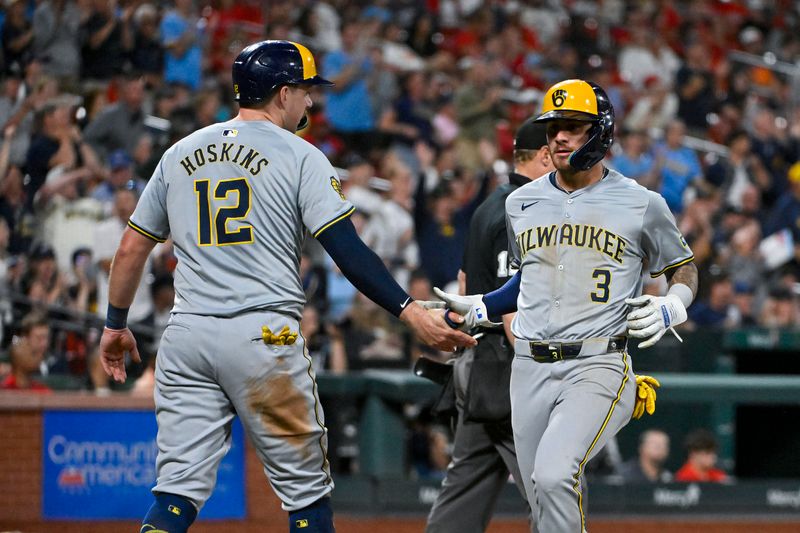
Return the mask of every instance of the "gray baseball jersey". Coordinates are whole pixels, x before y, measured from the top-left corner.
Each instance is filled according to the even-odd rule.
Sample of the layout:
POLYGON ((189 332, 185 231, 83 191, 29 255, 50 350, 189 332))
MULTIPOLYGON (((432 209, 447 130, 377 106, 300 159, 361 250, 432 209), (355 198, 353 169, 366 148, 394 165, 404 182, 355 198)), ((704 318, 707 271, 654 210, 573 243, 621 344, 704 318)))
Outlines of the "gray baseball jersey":
POLYGON ((640 295, 644 264, 653 276, 692 260, 692 255, 662 197, 613 171, 605 170, 602 180, 570 193, 558 187, 554 172, 516 190, 506 201, 507 222, 513 259, 521 268, 521 284, 512 331, 517 338, 533 341, 582 341, 581 357, 542 364, 518 350, 528 343, 518 340, 511 378, 512 427, 521 475, 540 532, 586 531, 584 466, 630 419, 635 402, 636 382, 626 347, 612 344, 609 338, 624 334, 629 307, 624 299, 640 295))
POLYGON ((334 222, 350 214, 354 208, 343 195, 333 167, 318 148, 268 121, 232 121, 205 127, 178 142, 166 152, 149 182, 129 223, 132 228, 160 242, 172 235, 178 260, 175 276, 176 301, 172 312, 219 316, 230 316, 257 309, 279 310, 300 318, 305 299, 299 275, 301 247, 307 227, 314 236, 334 222))
POLYGON ((606 169, 604 178, 591 186, 569 193, 557 186, 554 172, 517 189, 506 201, 507 225, 512 256, 522 271, 517 314, 512 324, 512 331, 517 338, 532 340, 573 340, 620 335, 625 332, 628 307, 624 301, 640 294, 643 263, 647 264, 651 276, 656 277, 668 269, 691 261, 693 256, 663 198, 613 170, 606 169))
POLYGON ((297 334, 305 298, 299 275, 301 245, 307 229, 316 235, 354 210, 345 198, 333 168, 320 151, 297 136, 267 121, 233 121, 206 127, 178 142, 164 154, 128 224, 134 230, 159 242, 171 234, 178 262, 175 273, 176 302, 157 355, 155 395, 159 432, 158 479, 154 491, 182 495, 200 509, 213 490, 218 465, 229 444, 231 419, 238 414, 251 438, 272 485, 287 512, 303 508, 329 493, 333 487, 327 457, 327 435, 310 358, 301 333, 293 343, 277 342, 264 333, 286 330, 297 334))

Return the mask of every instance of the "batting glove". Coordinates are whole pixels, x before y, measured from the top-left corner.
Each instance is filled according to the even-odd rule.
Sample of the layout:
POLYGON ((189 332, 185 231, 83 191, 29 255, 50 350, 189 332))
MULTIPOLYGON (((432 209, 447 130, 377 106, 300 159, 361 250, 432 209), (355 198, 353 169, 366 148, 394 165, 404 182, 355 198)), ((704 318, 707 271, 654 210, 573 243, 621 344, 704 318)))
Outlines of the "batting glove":
POLYGON ((448 310, 451 310, 465 318, 463 322, 459 324, 451 321, 447 316, 447 312, 445 312, 445 320, 452 328, 464 331, 469 331, 478 326, 491 327, 497 327, 499 324, 490 321, 488 315, 482 294, 470 295, 464 296, 445 292, 435 287, 434 292, 445 304, 448 310))
POLYGON ((632 419, 640 419, 646 411, 650 415, 655 413, 656 393, 656 388, 660 387, 659 381, 654 377, 643 375, 636 375, 637 391, 632 419))
POLYGON ((274 334, 268 326, 262 326, 262 339, 265 344, 278 345, 291 345, 295 343, 298 333, 290 330, 286 324, 278 334, 274 334))
POLYGON ((687 321, 687 312, 685 306, 677 295, 672 294, 662 297, 658 297, 650 295, 643 295, 636 298, 628 298, 624 302, 637 308, 627 315, 627 322, 628 334, 632 337, 646 339, 639 344, 639 348, 646 348, 655 344, 665 333, 668 329, 687 321))
POLYGON ((448 306, 445 302, 438 300, 415 300, 415 302, 423 307, 423 309, 429 310, 444 309, 448 306))

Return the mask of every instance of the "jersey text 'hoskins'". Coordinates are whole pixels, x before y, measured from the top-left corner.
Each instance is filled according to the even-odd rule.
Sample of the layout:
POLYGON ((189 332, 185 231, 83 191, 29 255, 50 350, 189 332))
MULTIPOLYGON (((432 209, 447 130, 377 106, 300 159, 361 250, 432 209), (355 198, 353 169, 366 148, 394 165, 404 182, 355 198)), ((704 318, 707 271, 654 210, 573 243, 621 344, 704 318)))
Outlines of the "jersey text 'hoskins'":
POLYGON ((256 150, 241 144, 223 142, 220 146, 216 143, 209 144, 202 148, 198 148, 190 155, 183 158, 180 162, 187 174, 191 176, 201 167, 209 163, 231 163, 238 164, 249 171, 254 176, 270 163, 265 157, 259 157, 260 153, 256 150))

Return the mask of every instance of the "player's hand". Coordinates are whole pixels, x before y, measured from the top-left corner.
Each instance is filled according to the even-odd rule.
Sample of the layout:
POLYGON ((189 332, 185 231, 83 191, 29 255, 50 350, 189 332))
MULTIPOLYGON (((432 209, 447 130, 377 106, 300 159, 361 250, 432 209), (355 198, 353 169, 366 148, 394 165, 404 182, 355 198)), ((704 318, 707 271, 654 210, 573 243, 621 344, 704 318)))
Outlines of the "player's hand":
MULTIPOLYGON (((423 301, 416 301, 433 316, 438 318, 442 317, 447 325, 453 329, 457 329, 468 333, 476 340, 484 335, 482 331, 475 332, 468 324, 464 322, 464 317, 447 308, 447 304, 442 301, 423 301), (446 310, 443 314, 440 310, 446 310)), ((502 324, 498 324, 491 322, 491 326, 502 326, 502 324)))
POLYGON ((646 412, 650 415, 654 414, 655 410, 656 396, 656 388, 660 387, 659 381, 651 376, 641 375, 636 375, 637 391, 635 401, 635 405, 632 417, 634 419, 639 419, 646 412))
POLYGON ((462 322, 453 323, 453 313, 445 313, 445 319, 451 327, 459 329, 463 331, 469 331, 477 326, 492 327, 496 327, 499 325, 489 320, 488 314, 484 303, 482 294, 470 295, 465 296, 444 292, 438 288, 434 288, 434 292, 439 298, 443 300, 448 310, 454 311, 464 318, 462 322))
POLYGON ((126 375, 124 355, 127 351, 136 363, 142 362, 137 347, 136 341, 131 332, 128 328, 118 330, 114 329, 104 328, 103 334, 100 341, 100 360, 104 371, 116 381, 120 383, 124 383, 126 379, 126 375))
POLYGON ((632 337, 646 339, 639 344, 639 348, 646 348, 652 346, 663 336, 667 329, 687 321, 687 310, 677 295, 669 295, 662 297, 658 297, 650 295, 643 295, 636 298, 628 298, 624 302, 636 308, 627 315, 627 333, 632 337))
MULTIPOLYGON (((470 336, 463 332, 452 328, 445 323, 443 314, 447 311, 440 309, 424 309, 418 302, 414 302, 407 306, 400 315, 400 319, 407 323, 419 339, 426 344, 442 351, 452 352, 461 347, 470 347, 476 345, 477 341, 470 336)), ((464 319, 457 315, 451 315, 451 320, 458 322, 464 319)))
POLYGON ((422 306, 423 309, 430 310, 445 309, 447 306, 445 302, 440 300, 416 300, 416 303, 422 306))

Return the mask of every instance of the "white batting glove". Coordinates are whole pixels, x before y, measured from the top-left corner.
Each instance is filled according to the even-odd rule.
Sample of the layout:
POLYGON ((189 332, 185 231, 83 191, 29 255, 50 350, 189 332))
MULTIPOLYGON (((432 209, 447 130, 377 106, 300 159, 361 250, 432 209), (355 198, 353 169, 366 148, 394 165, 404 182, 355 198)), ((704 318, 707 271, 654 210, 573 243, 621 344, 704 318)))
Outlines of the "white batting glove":
POLYGON ((426 310, 441 309, 445 309, 448 305, 444 302, 439 300, 415 300, 416 303, 420 305, 426 310))
POLYGON ((477 326, 493 327, 497 327, 498 323, 490 322, 482 294, 470 295, 465 296, 444 292, 435 286, 434 291, 437 296, 444 301, 448 309, 464 317, 464 321, 455 328, 464 331, 469 331, 477 326))
POLYGON ((665 333, 668 329, 687 321, 687 313, 686 308, 680 298, 674 294, 669 294, 663 297, 657 297, 649 295, 643 295, 636 298, 627 298, 625 303, 638 308, 627 314, 627 332, 631 337, 647 339, 639 344, 639 348, 647 348, 655 344, 665 333))

